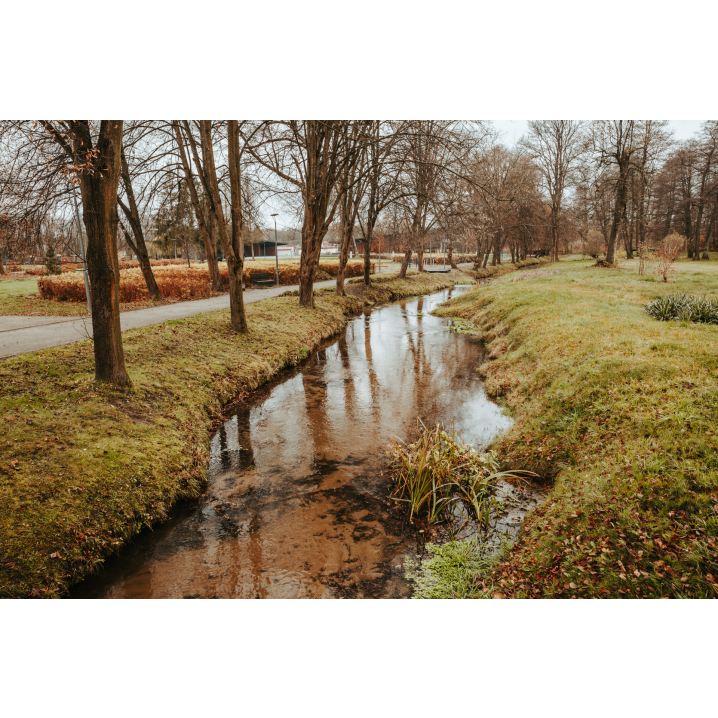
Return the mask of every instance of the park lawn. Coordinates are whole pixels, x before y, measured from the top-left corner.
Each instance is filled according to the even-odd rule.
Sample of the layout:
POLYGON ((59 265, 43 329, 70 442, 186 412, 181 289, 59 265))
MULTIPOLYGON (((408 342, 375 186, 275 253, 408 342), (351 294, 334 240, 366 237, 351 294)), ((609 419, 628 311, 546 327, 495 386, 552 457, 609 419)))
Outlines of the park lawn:
POLYGON ((489 394, 503 396, 517 420, 510 431, 495 444, 506 467, 535 470, 551 484, 547 501, 527 519, 521 538, 496 567, 479 575, 473 595, 521 597, 718 597, 718 326, 655 321, 642 308, 649 299, 677 291, 718 297, 718 262, 678 262, 676 280, 664 285, 652 274, 639 278, 635 259, 618 270, 590 267, 591 262, 561 262, 549 266, 558 273, 518 282, 497 282, 457 298, 435 314, 460 318, 467 329, 485 337, 489 359, 481 368, 489 394))
MULTIPOLYGON (((0 316, 87 316, 87 306, 85 302, 80 303, 49 300, 42 299, 39 294, 36 277, 31 279, 11 279, 4 281, 0 281, 0 316)), ((142 301, 120 303, 120 311, 129 311, 163 305, 179 301, 175 299, 155 301, 149 299, 142 301)))
MULTIPOLYGON (((55 301, 41 298, 38 289, 37 278, 3 278, 0 282, 0 316, 87 316, 86 302, 55 301)), ((120 303, 120 311, 129 311, 163 305, 183 300, 176 298, 169 298, 156 301, 149 299, 120 303)), ((273 274, 275 269, 275 258, 263 258, 255 260, 247 259, 245 268, 265 271, 273 274)), ((327 280, 332 278, 329 274, 319 271, 317 281, 327 280)), ((296 265, 296 259, 279 259, 279 265, 287 264, 296 265)), ((349 260, 348 265, 364 265, 362 260, 349 260)), ((322 263, 337 263, 338 259, 323 259, 322 263)), ((226 268, 226 263, 220 263, 220 268, 226 268)), ((185 265, 175 265, 181 268, 185 265)))
MULTIPOLYGON (((134 387, 124 393, 95 383, 91 339, 0 361, 0 416, 4 425, 0 444, 0 596, 62 596, 70 585, 102 565, 104 558, 145 527, 165 518, 174 502, 199 495, 206 480, 211 429, 226 403, 253 389, 306 357, 324 340, 340 332, 365 303, 362 299, 337 297, 332 288, 316 291, 314 311, 299 307, 294 293, 246 305, 250 333, 240 336, 230 330, 228 309, 123 333, 126 362, 134 387)), ((466 278, 459 275, 414 275, 393 287, 391 281, 381 288, 387 298, 436 292, 466 278)))

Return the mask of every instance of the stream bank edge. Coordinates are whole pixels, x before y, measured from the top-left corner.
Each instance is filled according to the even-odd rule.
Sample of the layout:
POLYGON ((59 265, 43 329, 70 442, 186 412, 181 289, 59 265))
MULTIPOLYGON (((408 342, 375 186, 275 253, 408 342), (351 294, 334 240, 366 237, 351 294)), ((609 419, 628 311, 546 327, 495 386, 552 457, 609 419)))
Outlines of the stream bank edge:
POLYGON ((343 331, 349 319, 370 305, 436 292, 464 281, 465 275, 455 271, 448 275, 410 274, 404 281, 391 276, 374 278, 373 287, 361 298, 338 298, 331 288, 316 291, 316 310, 301 309, 293 297, 278 297, 247 305, 250 334, 241 337, 230 331, 227 309, 123 333, 126 358, 135 387, 126 393, 93 383, 92 343, 88 340, 0 361, 0 413, 7 426, 0 449, 0 597, 56 597, 65 594, 70 586, 100 568, 104 560, 142 530, 164 519, 178 501, 199 496, 206 481, 210 433, 224 405, 255 389, 313 353, 321 343, 343 331))
POLYGON ((490 395, 502 395, 514 412, 516 424, 493 445, 507 467, 532 470, 550 480, 552 487, 546 502, 528 517, 521 536, 498 564, 477 575, 473 597, 652 598, 717 598, 718 590, 718 443, 714 431, 718 417, 718 329, 709 325, 658 322, 646 315, 644 304, 658 295, 678 291, 718 295, 718 266, 681 266, 674 286, 663 286, 651 277, 638 277, 634 264, 622 270, 595 269, 584 262, 552 264, 553 275, 520 282, 493 283, 455 299, 433 313, 460 319, 487 343, 487 360, 480 368, 490 395))

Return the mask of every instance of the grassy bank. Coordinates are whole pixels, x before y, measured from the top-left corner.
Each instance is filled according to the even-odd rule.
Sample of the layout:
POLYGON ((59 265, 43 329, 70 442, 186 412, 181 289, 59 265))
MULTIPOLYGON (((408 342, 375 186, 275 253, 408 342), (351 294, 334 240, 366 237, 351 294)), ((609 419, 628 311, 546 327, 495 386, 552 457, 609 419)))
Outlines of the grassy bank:
POLYGON ((548 262, 545 258, 527 258, 526 260, 522 260, 512 264, 507 261, 501 264, 493 265, 489 264, 486 268, 481 268, 477 270, 469 270, 466 272, 476 279, 483 279, 500 277, 519 269, 536 268, 548 262))
MULTIPOLYGON (((319 343, 343 330, 349 318, 364 307, 362 298, 338 298, 332 291, 317 292, 315 310, 300 309, 294 296, 284 296, 247 305, 250 334, 241 337, 230 330, 228 310, 133 330, 123 333, 127 366, 135 386, 128 392, 119 392, 94 384, 91 340, 0 361, 0 413, 4 428, 0 446, 0 596, 59 596, 73 583, 100 566, 106 556, 143 528, 165 517, 176 500, 199 495, 206 478, 210 430, 225 403, 252 389, 309 355, 319 343)), ((452 285, 457 278, 446 275, 415 275, 400 283, 381 282, 383 296, 391 298, 433 292, 452 285)))
POLYGON ((489 394, 502 395, 517 418, 513 428, 496 446, 507 466, 536 471, 553 485, 546 503, 527 520, 522 537, 496 569, 480 573, 475 595, 501 594, 513 597, 718 597, 718 437, 718 326, 656 321, 648 316, 642 306, 655 297, 677 291, 718 297, 718 265, 711 262, 679 262, 676 281, 662 285, 652 276, 638 277, 636 261, 627 261, 621 270, 591 269, 590 262, 554 263, 557 273, 517 282, 494 283, 458 298, 436 314, 461 318, 469 329, 485 337, 489 361, 481 367, 489 394))

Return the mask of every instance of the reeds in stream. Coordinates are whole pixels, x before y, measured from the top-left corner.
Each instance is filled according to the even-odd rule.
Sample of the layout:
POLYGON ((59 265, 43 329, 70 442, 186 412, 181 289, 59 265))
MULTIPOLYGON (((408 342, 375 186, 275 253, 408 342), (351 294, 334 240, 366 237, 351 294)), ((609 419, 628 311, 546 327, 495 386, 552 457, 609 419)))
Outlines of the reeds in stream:
POLYGON ((439 424, 429 429, 420 421, 419 436, 416 442, 407 445, 393 440, 390 452, 391 461, 389 465, 390 474, 395 484, 392 496, 395 500, 408 503, 410 508, 410 522, 416 515, 425 514, 430 523, 436 523, 449 514, 449 510, 454 503, 460 502, 471 509, 475 521, 482 527, 486 527, 496 506, 495 493, 499 480, 524 476, 528 472, 497 471, 498 464, 496 456, 492 452, 480 453, 470 446, 463 443, 453 429, 450 434, 439 424))

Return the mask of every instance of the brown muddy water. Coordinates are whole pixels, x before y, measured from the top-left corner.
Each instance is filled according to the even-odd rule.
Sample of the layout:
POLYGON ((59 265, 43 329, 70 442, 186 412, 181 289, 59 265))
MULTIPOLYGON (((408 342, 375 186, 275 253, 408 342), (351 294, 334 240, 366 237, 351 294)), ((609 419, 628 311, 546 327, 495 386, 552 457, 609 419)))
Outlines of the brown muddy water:
MULTIPOLYGON (((404 576, 403 559, 422 554, 424 537, 387 498, 390 488, 383 473, 390 439, 415 440, 417 418, 455 427, 465 440, 482 449, 512 422, 487 396, 476 372, 484 349, 476 338, 447 331, 448 321, 428 315, 436 305, 469 289, 458 287, 435 294, 376 308, 350 322, 345 333, 302 365, 254 394, 247 402, 233 405, 231 415, 213 438, 207 490, 199 500, 180 506, 169 521, 140 535, 100 572, 72 590, 72 597, 139 598, 407 598, 412 591, 404 576)), ((536 494, 501 518, 499 529, 512 533, 530 506, 540 499, 536 494)))

